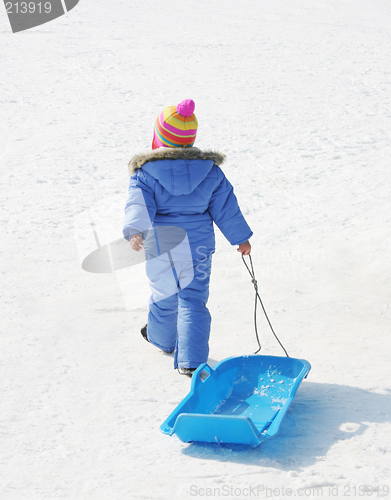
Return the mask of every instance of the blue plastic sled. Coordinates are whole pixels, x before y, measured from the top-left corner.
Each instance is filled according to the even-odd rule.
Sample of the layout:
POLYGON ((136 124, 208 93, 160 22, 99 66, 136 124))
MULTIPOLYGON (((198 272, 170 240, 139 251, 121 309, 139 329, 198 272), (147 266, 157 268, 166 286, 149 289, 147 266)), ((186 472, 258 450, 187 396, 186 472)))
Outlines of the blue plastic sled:
POLYGON ((307 376, 312 366, 307 361, 293 358, 258 355, 231 357, 221 361, 213 369, 206 363, 200 365, 193 375, 189 393, 159 428, 162 432, 169 435, 175 434, 184 442, 198 442, 244 444, 255 448, 264 440, 275 436, 303 378, 307 376), (201 374, 208 376, 201 380, 201 374))

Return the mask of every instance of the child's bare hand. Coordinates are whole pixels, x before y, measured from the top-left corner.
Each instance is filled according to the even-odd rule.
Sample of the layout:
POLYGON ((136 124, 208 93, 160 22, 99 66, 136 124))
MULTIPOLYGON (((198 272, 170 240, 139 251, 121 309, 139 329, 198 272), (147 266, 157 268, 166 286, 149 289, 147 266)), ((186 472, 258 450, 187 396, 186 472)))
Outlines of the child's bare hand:
POLYGON ((248 242, 250 241, 243 242, 245 243, 240 244, 237 250, 239 252, 243 255, 250 255, 251 251, 251 244, 248 242))
POLYGON ((143 248, 143 241, 140 235, 138 234, 134 234, 130 239, 130 244, 132 249, 138 252, 139 251, 143 248))

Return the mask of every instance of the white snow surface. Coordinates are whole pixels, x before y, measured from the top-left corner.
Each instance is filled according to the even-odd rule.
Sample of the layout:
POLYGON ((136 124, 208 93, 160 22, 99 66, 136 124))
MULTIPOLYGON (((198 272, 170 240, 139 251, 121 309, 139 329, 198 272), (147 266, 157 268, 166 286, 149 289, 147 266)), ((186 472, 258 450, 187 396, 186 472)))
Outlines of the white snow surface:
MULTIPOLYGON (((391 281, 390 259, 391 239, 391 3, 387 0, 257 0, 121 1, 83 0, 71 11, 56 21, 13 35, 4 9, 0 8, 1 311, 0 416, 0 499, 179 499, 211 497, 238 498, 286 498, 290 494, 310 498, 371 497, 385 497, 390 485, 391 421, 390 319, 391 281), (291 356, 308 360, 313 368, 299 390, 277 436, 254 449, 183 443, 160 433, 159 426, 189 391, 191 381, 173 370, 173 359, 144 342, 139 332, 147 318, 147 302, 127 311, 116 274, 90 274, 81 269, 74 220, 114 199, 113 231, 119 238, 128 183, 127 163, 133 155, 150 148, 154 119, 163 108, 186 98, 195 99, 199 130, 196 146, 226 153, 225 170, 254 234, 251 240, 259 289, 274 328, 291 356)), ((217 230, 217 250, 214 256, 209 305, 212 316, 209 365, 231 356, 253 353, 257 347, 253 326, 254 289, 239 254, 217 230)), ((260 313, 259 328, 264 354, 283 355, 260 313)), ((128 291, 137 302, 146 285, 144 274, 128 269, 128 291)))

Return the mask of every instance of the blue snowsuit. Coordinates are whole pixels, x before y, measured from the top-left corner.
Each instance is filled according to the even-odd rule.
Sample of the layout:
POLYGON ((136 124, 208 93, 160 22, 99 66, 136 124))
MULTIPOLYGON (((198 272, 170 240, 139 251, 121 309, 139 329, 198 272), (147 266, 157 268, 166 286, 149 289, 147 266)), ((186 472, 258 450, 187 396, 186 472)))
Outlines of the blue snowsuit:
POLYGON ((231 244, 238 245, 247 241, 253 235, 240 210, 232 187, 219 166, 226 158, 218 153, 203 151, 193 148, 161 148, 133 158, 129 165, 131 173, 128 198, 125 209, 124 236, 128 241, 135 232, 146 236, 148 229, 156 238, 155 252, 151 250, 150 237, 145 241, 146 269, 152 292, 149 308, 147 335, 149 342, 167 352, 175 351, 174 366, 194 368, 207 361, 209 350, 209 340, 211 317, 206 305, 208 299, 211 267, 211 257, 215 250, 213 220, 231 244), (182 243, 166 253, 159 252, 159 233, 164 225, 167 229, 176 228, 183 233, 182 243), (156 259, 156 247, 159 255, 156 259))

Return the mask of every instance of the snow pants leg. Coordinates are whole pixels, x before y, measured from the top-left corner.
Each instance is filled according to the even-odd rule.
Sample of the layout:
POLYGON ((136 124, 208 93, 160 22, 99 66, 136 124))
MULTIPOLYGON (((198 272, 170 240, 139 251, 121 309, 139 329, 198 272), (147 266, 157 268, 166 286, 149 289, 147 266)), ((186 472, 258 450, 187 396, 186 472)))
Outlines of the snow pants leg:
POLYGON ((178 292, 178 322, 177 327, 178 335, 174 366, 175 368, 182 367, 196 368, 202 363, 207 362, 209 351, 209 341, 211 322, 211 317, 208 309, 206 305, 209 297, 209 287, 211 268, 211 256, 203 261, 195 261, 193 267, 194 277, 190 284, 184 288, 180 288, 178 292))
POLYGON ((147 264, 147 273, 151 281, 151 287, 152 295, 150 301, 148 320, 148 340, 156 346, 165 351, 172 351, 175 347, 175 356, 174 367, 186 367, 195 368, 207 360, 209 352, 209 340, 211 321, 211 317, 206 305, 209 295, 209 287, 211 267, 211 255, 204 260, 185 263, 175 263, 175 268, 172 267, 170 262, 165 262, 154 259, 147 264))
POLYGON ((149 302, 149 310, 147 326, 147 335, 149 342, 164 351, 169 352, 174 351, 177 340, 178 297, 178 279, 170 261, 167 257, 160 257, 147 261, 146 266, 147 275, 150 281, 151 296, 149 302))

